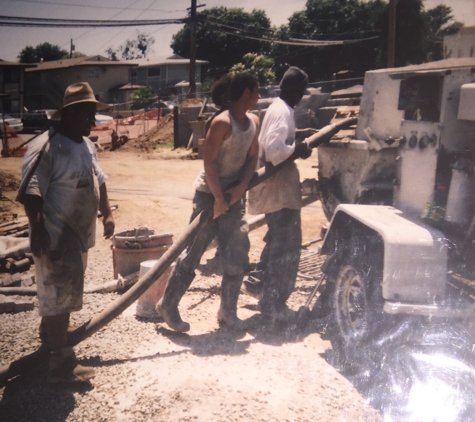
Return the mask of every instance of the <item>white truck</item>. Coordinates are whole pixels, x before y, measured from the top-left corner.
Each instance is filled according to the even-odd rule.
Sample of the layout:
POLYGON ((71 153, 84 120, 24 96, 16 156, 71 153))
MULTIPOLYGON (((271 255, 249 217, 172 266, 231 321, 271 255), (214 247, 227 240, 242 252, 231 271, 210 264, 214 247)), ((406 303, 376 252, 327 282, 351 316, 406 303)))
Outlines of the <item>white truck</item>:
POLYGON ((320 195, 325 213, 331 221, 320 251, 327 257, 322 271, 328 276, 321 295, 321 304, 332 314, 331 339, 341 365, 354 363, 368 352, 368 344, 396 338, 404 323, 416 328, 410 335, 414 338, 426 335, 427 331, 417 331, 427 321, 443 330, 437 334, 440 342, 462 342, 460 349, 470 350, 473 340, 470 336, 475 294, 475 138, 475 58, 459 58, 399 68, 370 71, 366 73, 357 126, 353 136, 341 136, 318 148, 320 195), (462 332, 454 333, 454 323, 462 332))

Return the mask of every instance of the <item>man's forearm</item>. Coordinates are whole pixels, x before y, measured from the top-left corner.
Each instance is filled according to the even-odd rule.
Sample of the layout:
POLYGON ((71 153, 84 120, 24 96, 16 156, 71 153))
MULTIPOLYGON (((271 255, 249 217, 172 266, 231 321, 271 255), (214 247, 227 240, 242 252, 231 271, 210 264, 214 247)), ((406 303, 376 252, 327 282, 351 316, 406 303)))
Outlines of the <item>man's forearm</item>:
POLYGON ((215 199, 216 200, 224 200, 224 195, 222 190, 219 184, 219 179, 217 173, 216 167, 214 163, 205 163, 205 173, 206 181, 211 192, 215 199))
POLYGON ((256 157, 252 157, 248 159, 247 163, 245 165, 245 170, 243 176, 241 180, 241 183, 246 189, 248 185, 254 174, 256 170, 258 158, 256 155, 256 157))
POLYGON ((99 188, 100 194, 99 209, 102 215, 106 218, 112 213, 108 197, 106 185, 104 182, 99 188))
POLYGON ((24 204, 25 211, 29 221, 30 227, 34 229, 40 226, 44 228, 43 207, 43 200, 40 196, 32 195, 25 195, 24 204))
POLYGON ((29 220, 30 228, 30 248, 33 255, 38 257, 47 252, 48 248, 50 247, 51 241, 50 235, 46 229, 43 213, 43 200, 41 197, 33 195, 26 195, 24 202, 25 211, 29 220))

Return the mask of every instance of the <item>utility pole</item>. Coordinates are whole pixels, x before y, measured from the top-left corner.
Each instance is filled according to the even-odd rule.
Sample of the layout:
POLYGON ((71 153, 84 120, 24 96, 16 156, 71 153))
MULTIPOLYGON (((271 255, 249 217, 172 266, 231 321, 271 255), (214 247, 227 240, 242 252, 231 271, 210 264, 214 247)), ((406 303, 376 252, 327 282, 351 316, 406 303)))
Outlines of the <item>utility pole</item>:
POLYGON ((396 8, 397 0, 389 0, 389 22, 388 37, 387 68, 391 68, 395 67, 395 49, 396 27, 396 8))
POLYGON ((189 94, 191 98, 195 97, 196 89, 196 27, 197 23, 196 14, 197 4, 196 0, 191 0, 190 19, 190 64, 189 87, 190 89, 189 94))
POLYGON ((73 52, 75 49, 75 45, 73 44, 73 40, 71 37, 70 44, 70 58, 72 58, 73 52))

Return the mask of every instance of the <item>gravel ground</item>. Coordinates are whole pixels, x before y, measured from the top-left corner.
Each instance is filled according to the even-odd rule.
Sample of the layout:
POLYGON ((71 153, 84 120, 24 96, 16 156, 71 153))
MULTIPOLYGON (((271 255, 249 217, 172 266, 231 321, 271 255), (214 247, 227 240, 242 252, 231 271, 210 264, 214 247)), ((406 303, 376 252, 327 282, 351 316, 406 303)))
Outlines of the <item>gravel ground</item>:
MULTIPOLYGON (((255 300, 246 296, 240 298, 239 315, 252 323, 248 333, 238 335, 219 329, 216 320, 219 296, 220 273, 212 250, 205 257, 198 276, 181 305, 185 319, 191 322, 192 328, 188 334, 176 334, 161 324, 136 318, 134 305, 104 328, 74 349, 83 364, 93 366, 97 372, 92 387, 49 387, 44 367, 12 380, 1 391, 0 420, 11 421, 233 421, 249 420, 264 421, 379 421, 380 415, 367 404, 351 383, 328 364, 325 358, 329 344, 321 339, 314 326, 302 332, 290 326, 262 321, 255 311, 255 300)), ((0 316, 0 343, 1 365, 34 351, 39 345, 37 331, 38 321, 36 299, 34 311, 0 316)), ((82 324, 118 299, 118 294, 85 294, 84 310, 72 316, 72 324, 82 324)), ((110 259, 103 254, 91 252, 86 283, 109 280, 112 270, 110 259)), ((301 281, 289 303, 295 309, 305 298, 312 285, 301 281)))
MULTIPOLYGON (((244 295, 239 296, 238 315, 250 323, 247 332, 239 335, 219 329, 216 319, 219 302, 220 268, 211 249, 203 258, 195 280, 180 304, 181 313, 191 324, 191 331, 183 335, 169 330, 158 321, 149 321, 136 317, 134 304, 105 327, 74 348, 82 364, 92 366, 97 373, 91 386, 52 387, 47 384, 45 365, 13 379, 0 389, 0 421, 267 421, 377 421, 424 422, 473 421, 475 412, 475 371, 462 354, 475 343, 472 339, 464 344, 465 333, 475 333, 475 320, 452 326, 439 321, 425 327, 418 319, 401 320, 401 324, 390 328, 375 346, 383 357, 377 366, 360 365, 351 373, 340 373, 328 336, 331 332, 327 319, 314 319, 304 329, 262 318, 256 310, 256 300, 244 295), (420 340, 429 340, 436 346, 443 344, 449 348, 420 348, 420 340)), ((156 233, 182 233, 187 225, 192 194, 191 184, 202 165, 201 161, 179 160, 177 154, 138 156, 135 152, 119 150, 118 154, 107 152, 100 154, 100 161, 109 178, 107 182, 111 203, 120 206, 115 212, 116 232, 144 226, 154 229, 156 233)), ((27 298, 35 304, 34 311, 0 315, 0 365, 5 365, 36 350, 40 345, 38 335, 39 318, 36 298, 27 298)), ((98 229, 95 248, 90 251, 85 286, 99 285, 113 279, 111 242, 103 239, 98 229)), ((119 293, 84 295, 84 309, 72 315, 72 323, 78 326, 85 323, 121 297, 119 293)), ((319 202, 302 209, 303 241, 319 238, 320 227, 325 221, 319 202)), ((294 311, 303 306, 316 281, 298 277, 295 291, 287 303, 294 311)), ((18 178, 21 159, 14 158, 2 161, 2 180, 18 178)), ((262 238, 266 230, 262 227, 250 233, 252 261, 256 262, 263 246, 262 238)), ((0 222, 22 214, 22 208, 10 201, 1 201, 0 206, 0 222)), ((302 179, 315 177, 316 159, 298 163, 302 179)), ((2 194, 13 201, 15 188, 1 190, 2 194)))
MULTIPOLYGON (((352 384, 351 380, 340 373, 333 362, 330 342, 324 338, 326 322, 315 320, 302 331, 293 326, 262 319, 256 309, 256 299, 240 295, 238 315, 249 322, 249 331, 240 335, 219 329, 216 318, 219 302, 220 270, 212 250, 205 254, 195 280, 180 304, 181 315, 192 325, 189 333, 179 334, 169 330, 159 322, 136 318, 134 304, 105 327, 75 347, 76 353, 82 364, 91 366, 97 371, 92 386, 51 387, 46 382, 45 366, 11 380, 0 391, 0 421, 316 421, 382 421, 380 413, 368 403, 369 399, 352 384)), ((191 207, 192 183, 203 162, 184 160, 162 160, 155 155, 139 156, 135 153, 119 150, 117 154, 108 152, 100 154, 100 163, 109 176, 107 183, 111 202, 120 206, 114 213, 117 232, 143 226, 151 227, 158 233, 182 233, 187 224, 191 207)), ((0 365, 5 365, 36 350, 40 345, 38 335, 39 319, 36 298, 29 298, 35 305, 34 311, 0 315, 0 365)), ((90 252, 86 280, 87 286, 111 281, 113 273, 110 241, 103 240, 99 229, 95 246, 90 252)), ((79 325, 85 323, 119 298, 120 294, 85 294, 83 310, 72 315, 72 324, 79 325)), ((304 242, 318 238, 321 224, 326 221, 318 203, 305 208, 302 213, 304 242)), ((304 304, 316 281, 300 279, 288 304, 295 310, 304 304)), ((263 247, 264 227, 251 233, 251 260, 256 262, 263 247)), ((315 176, 313 157, 300 165, 302 178, 315 176)), ((21 159, 4 160, 6 171, 18 176, 21 159)), ((17 206, 6 211, 22 214, 17 206)), ((15 192, 4 192, 12 199, 15 192)))

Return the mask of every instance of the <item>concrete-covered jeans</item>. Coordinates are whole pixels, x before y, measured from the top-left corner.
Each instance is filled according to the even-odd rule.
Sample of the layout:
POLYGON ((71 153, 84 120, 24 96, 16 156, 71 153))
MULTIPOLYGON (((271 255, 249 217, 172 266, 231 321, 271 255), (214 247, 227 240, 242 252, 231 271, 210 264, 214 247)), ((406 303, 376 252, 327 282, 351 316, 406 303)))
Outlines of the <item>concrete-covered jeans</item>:
POLYGON ((287 300, 294 290, 299 263, 302 240, 300 210, 285 208, 274 213, 266 214, 266 220, 268 227, 268 231, 265 236, 264 240, 266 244, 261 254, 260 261, 258 267, 262 269, 264 274, 263 296, 259 303, 260 310, 272 312, 282 310, 285 306, 287 300))
MULTIPOLYGON (((223 272, 230 275, 235 275, 242 274, 248 266, 249 260, 248 256, 250 247, 248 235, 248 225, 244 218, 245 213, 243 201, 241 200, 231 206, 227 212, 216 219, 210 220, 208 224, 199 232, 191 244, 182 253, 177 261, 177 268, 181 271, 192 275, 199 264, 202 256, 210 242, 217 236, 219 246, 220 256, 223 272)), ((190 222, 204 209, 213 206, 214 199, 211 194, 199 191, 196 191, 193 200, 193 210, 190 222)))

